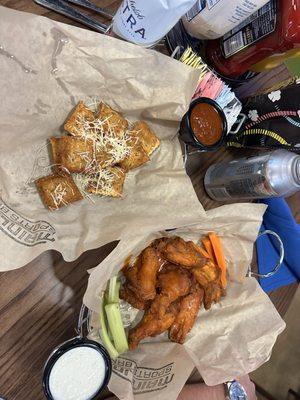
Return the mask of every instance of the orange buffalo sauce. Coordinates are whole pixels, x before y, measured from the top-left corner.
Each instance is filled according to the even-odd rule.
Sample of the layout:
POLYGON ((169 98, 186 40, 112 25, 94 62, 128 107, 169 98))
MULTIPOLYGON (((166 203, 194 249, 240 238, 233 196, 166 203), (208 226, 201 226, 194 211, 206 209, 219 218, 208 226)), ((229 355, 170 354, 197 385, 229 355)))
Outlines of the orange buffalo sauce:
POLYGON ((203 145, 207 146, 211 146, 217 143, 221 139, 223 128, 223 122, 221 116, 213 105, 205 103, 198 103, 192 110, 190 116, 190 125, 193 132, 196 137, 203 145))
POLYGON ((123 266, 121 270, 123 272, 129 268, 130 267, 130 263, 132 256, 133 255, 129 255, 125 260, 123 266))

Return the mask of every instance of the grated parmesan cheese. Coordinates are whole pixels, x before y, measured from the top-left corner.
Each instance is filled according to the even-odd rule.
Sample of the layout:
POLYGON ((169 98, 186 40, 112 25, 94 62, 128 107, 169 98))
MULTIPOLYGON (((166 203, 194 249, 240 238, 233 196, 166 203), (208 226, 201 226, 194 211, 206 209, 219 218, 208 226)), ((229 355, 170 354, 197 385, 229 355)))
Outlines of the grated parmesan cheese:
POLYGON ((97 158, 97 153, 99 154, 102 152, 107 155, 108 155, 107 166, 115 164, 123 160, 131 154, 132 148, 135 144, 133 138, 126 131, 121 137, 116 133, 118 126, 110 122, 110 116, 103 120, 100 120, 96 118, 92 121, 85 120, 80 114, 76 119, 76 124, 80 129, 78 127, 78 135, 81 139, 88 140, 92 140, 94 144, 95 154, 94 158, 97 158))
POLYGON ((95 202, 92 197, 90 193, 86 192, 88 191, 86 190, 90 183, 91 177, 92 176, 80 174, 72 174, 72 177, 75 183, 83 197, 87 199, 92 203, 95 204, 95 202))
POLYGON ((55 205, 55 208, 58 209, 61 204, 66 205, 70 204, 64 200, 67 194, 67 186, 71 191, 73 196, 74 194, 74 192, 72 188, 67 184, 65 184, 59 183, 55 188, 52 193, 50 193, 51 196, 55 205))

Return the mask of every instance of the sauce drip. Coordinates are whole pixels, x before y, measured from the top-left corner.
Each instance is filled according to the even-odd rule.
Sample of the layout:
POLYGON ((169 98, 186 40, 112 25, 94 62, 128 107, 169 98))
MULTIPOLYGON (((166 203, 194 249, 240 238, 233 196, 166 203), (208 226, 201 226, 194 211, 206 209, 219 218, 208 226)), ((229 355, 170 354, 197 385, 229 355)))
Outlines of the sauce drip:
POLYGON ((205 103, 198 103, 192 110, 190 117, 190 124, 193 132, 196 137, 203 145, 207 146, 211 146, 217 143, 221 138, 223 127, 223 122, 221 117, 216 109, 213 105, 205 103))

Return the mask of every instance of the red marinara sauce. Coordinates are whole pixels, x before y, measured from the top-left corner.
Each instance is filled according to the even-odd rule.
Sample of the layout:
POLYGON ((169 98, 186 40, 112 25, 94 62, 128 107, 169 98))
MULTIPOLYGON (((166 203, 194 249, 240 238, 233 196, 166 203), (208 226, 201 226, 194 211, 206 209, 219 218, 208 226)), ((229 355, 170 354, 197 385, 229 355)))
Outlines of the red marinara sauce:
POLYGON ((190 116, 190 126, 195 136, 202 145, 207 146, 211 146, 217 143, 221 139, 223 128, 223 122, 221 117, 219 113, 213 105, 205 103, 198 103, 192 110, 190 116))

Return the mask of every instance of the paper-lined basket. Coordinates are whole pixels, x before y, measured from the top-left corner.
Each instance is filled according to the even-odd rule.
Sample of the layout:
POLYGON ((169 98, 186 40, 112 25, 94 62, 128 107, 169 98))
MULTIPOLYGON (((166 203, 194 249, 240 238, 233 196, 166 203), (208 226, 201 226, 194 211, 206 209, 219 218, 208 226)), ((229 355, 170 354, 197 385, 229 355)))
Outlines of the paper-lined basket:
POLYGON ((198 370, 207 385, 216 385, 253 371, 269 359, 274 344, 278 335, 283 331, 285 324, 268 297, 262 290, 254 278, 245 277, 252 259, 253 247, 260 227, 265 206, 256 204, 237 204, 218 208, 210 211, 193 225, 168 232, 160 232, 124 239, 110 255, 97 267, 91 271, 88 287, 84 297, 84 303, 93 313, 93 329, 91 334, 94 339, 99 338, 98 311, 100 307, 103 291, 106 287, 108 280, 119 272, 128 256, 137 254, 153 240, 159 237, 177 235, 183 238, 197 242, 201 236, 215 230, 221 238, 227 262, 229 280, 226 297, 208 311, 201 308, 194 326, 183 345, 172 343, 168 340, 167 334, 145 340, 134 352, 128 352, 120 357, 114 362, 113 373, 109 387, 120 399, 152 399, 154 394, 158 400, 175 400, 194 367, 198 370))

